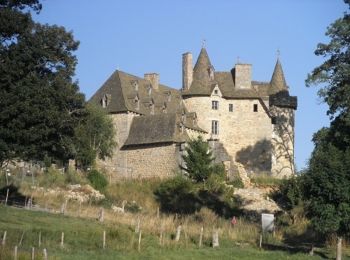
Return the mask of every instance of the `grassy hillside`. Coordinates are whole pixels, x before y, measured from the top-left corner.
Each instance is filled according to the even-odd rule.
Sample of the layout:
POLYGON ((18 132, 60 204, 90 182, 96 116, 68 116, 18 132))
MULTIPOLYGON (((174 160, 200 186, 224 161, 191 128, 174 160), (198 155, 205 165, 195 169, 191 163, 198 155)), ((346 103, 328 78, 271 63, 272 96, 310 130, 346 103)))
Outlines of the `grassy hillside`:
MULTIPOLYGON (((19 247, 19 251, 20 259, 30 259, 31 248, 35 247, 37 252, 36 259, 41 259, 42 255, 42 248, 47 248, 49 259, 143 259, 260 259, 310 259, 307 255, 299 253, 293 254, 282 251, 273 251, 259 250, 253 246, 243 243, 239 245, 230 240, 226 239, 220 241, 220 248, 214 249, 210 247, 210 238, 205 236, 203 248, 198 248, 197 243, 197 238, 183 235, 180 242, 177 243, 171 238, 175 233, 165 234, 165 242, 163 246, 159 246, 159 239, 157 235, 146 231, 142 233, 141 248, 141 252, 138 252, 138 234, 135 234, 133 226, 123 225, 117 225, 109 223, 100 223, 95 220, 90 220, 79 218, 13 208, 0 206, 0 232, 1 236, 6 229, 7 233, 6 246, 1 248, 1 255, 0 259, 11 259, 14 246, 19 244, 23 235, 22 243, 19 247), (106 230, 106 249, 102 250, 102 235, 104 230, 106 230), (61 232, 65 233, 64 248, 60 247, 61 232), (41 246, 38 250, 38 239, 41 231, 41 246)), ((317 256, 312 259, 321 259, 317 256)))

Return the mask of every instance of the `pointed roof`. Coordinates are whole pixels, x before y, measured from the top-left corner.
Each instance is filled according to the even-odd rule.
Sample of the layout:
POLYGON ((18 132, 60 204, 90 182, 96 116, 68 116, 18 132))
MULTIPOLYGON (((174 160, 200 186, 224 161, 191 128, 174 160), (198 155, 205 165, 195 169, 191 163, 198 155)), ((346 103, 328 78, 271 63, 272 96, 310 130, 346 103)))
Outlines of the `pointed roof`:
POLYGON ((211 63, 207 52, 205 48, 203 47, 201 50, 196 63, 193 70, 193 80, 205 81, 209 81, 210 80, 209 75, 209 69, 213 67, 211 63))
POLYGON ((270 83, 271 87, 270 89, 270 93, 273 94, 282 91, 288 91, 288 89, 284 75, 281 63, 279 59, 278 57, 270 83))

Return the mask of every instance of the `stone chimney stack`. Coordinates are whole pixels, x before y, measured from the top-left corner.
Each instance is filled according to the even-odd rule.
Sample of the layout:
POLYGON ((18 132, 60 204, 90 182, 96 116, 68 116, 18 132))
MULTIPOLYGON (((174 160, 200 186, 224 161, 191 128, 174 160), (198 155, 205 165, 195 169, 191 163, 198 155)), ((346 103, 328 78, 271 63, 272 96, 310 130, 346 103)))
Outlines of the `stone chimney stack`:
POLYGON ((153 89, 158 90, 159 86, 159 74, 155 73, 148 73, 144 74, 144 80, 149 80, 151 83, 153 89))
POLYGON ((252 65, 250 64, 236 64, 235 67, 235 87, 238 88, 243 89, 247 89, 251 88, 251 83, 252 65))
POLYGON ((192 58, 192 53, 188 52, 186 53, 184 53, 182 59, 182 86, 183 90, 188 90, 190 87, 192 83, 193 79, 193 75, 192 58))

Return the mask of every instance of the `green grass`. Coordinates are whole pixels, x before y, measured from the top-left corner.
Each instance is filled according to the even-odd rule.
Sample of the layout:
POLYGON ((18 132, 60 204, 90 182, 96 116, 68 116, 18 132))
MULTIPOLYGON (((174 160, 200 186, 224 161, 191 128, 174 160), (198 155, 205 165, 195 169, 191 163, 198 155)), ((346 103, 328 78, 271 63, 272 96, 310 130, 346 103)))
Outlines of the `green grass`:
MULTIPOLYGON (((41 259, 41 253, 43 248, 47 248, 50 259, 170 259, 285 259, 309 259, 308 255, 300 253, 294 254, 279 250, 274 251, 257 249, 255 245, 245 244, 242 246, 237 246, 232 240, 220 240, 220 248, 214 249, 210 247, 210 241, 205 240, 202 248, 197 248, 197 238, 189 237, 185 240, 183 235, 182 241, 177 244, 171 239, 170 234, 167 234, 166 241, 164 246, 158 246, 158 236, 148 233, 142 233, 141 252, 137 252, 137 247, 138 235, 134 233, 133 228, 125 225, 120 225, 102 224, 94 220, 89 220, 26 210, 0 206, 0 232, 1 238, 4 231, 8 231, 5 249, 0 247, 0 259, 12 259, 12 249, 18 244, 24 231, 23 243, 19 248, 20 259, 30 259, 30 251, 32 247, 36 248, 38 254, 36 259, 41 259), (107 250, 102 250, 102 238, 103 230, 107 231, 107 250), (65 233, 65 243, 64 248, 60 248, 61 231, 65 233), (42 240, 42 244, 40 249, 38 249, 38 242, 39 232, 41 232, 42 240)), ((312 259, 321 259, 318 255, 312 259)))

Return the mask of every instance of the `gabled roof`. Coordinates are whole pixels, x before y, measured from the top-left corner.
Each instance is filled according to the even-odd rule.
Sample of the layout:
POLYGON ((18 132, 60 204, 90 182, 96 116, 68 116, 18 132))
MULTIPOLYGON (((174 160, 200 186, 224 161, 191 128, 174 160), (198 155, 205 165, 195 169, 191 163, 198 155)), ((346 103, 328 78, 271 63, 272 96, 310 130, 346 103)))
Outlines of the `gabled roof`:
POLYGON ((149 92, 151 85, 150 81, 144 79, 121 71, 117 70, 111 76, 91 98, 89 102, 92 102, 96 104, 100 104, 102 98, 106 95, 110 95, 111 99, 106 108, 108 113, 116 113, 130 111, 144 115, 148 115, 151 113, 150 102, 156 103, 154 114, 163 113, 162 108, 163 107, 158 105, 166 103, 167 111, 172 112, 176 112, 182 109, 183 104, 181 103, 182 98, 179 90, 174 89, 161 84, 160 83, 158 89, 153 89, 149 92), (135 84, 139 85, 136 90, 135 84), (139 105, 136 104, 137 100, 139 100, 139 105))

